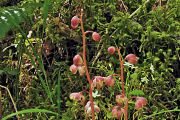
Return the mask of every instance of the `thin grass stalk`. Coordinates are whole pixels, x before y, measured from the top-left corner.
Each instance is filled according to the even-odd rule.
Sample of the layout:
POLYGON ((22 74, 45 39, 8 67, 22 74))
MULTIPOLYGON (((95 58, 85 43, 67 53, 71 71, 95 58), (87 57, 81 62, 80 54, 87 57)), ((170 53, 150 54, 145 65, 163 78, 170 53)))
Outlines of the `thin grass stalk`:
POLYGON ((1 95, 1 90, 0 92, 0 120, 2 119, 2 105, 1 100, 2 96, 1 95))
POLYGON ((88 70, 86 60, 86 50, 85 52, 86 48, 86 41, 85 40, 86 38, 83 25, 83 9, 81 9, 81 13, 80 17, 81 21, 81 28, 83 39, 83 60, 85 68, 86 74, 89 84, 90 89, 89 92, 90 100, 91 104, 89 105, 91 105, 92 115, 93 120, 95 120, 94 107, 93 102, 92 89, 91 85, 92 83, 88 70))
MULTIPOLYGON (((41 84, 42 83, 45 90, 48 95, 48 97, 49 97, 51 102, 53 103, 52 97, 51 94, 47 81, 47 76, 45 71, 44 66, 38 56, 33 47, 28 39, 27 40, 29 43, 34 55, 35 55, 36 58, 39 64, 41 69, 43 72, 45 76, 46 82, 46 84, 45 83, 39 71, 38 70, 37 65, 36 65, 34 60, 33 59, 31 54, 28 48, 26 48, 27 51, 34 66, 40 80, 41 80, 41 84), (46 85, 47 84, 47 87, 46 85)), ((17 28, 18 26, 18 28, 22 34, 24 38, 27 38, 26 35, 19 25, 15 22, 14 23, 17 28)), ((21 41, 25 46, 25 43, 24 42, 26 41, 21 41)))
POLYGON ((60 89, 60 81, 61 79, 60 72, 59 70, 58 76, 58 80, 57 93, 57 102, 58 108, 58 112, 59 116, 58 114, 58 120, 60 120, 60 92, 61 94, 60 89))
POLYGON ((42 37, 43 39, 44 35, 46 25, 46 21, 48 16, 49 2, 51 0, 45 0, 43 7, 43 27, 42 37))
MULTIPOLYGON (((8 93, 12 102, 13 105, 16 112, 18 112, 16 105, 10 92, 8 88, 4 86, 0 85, 0 87, 5 89, 8 93)), ((20 120, 20 116, 19 118, 18 113, 16 116, 18 120, 20 120)), ((2 120, 3 120, 3 119, 2 118, 2 120)))

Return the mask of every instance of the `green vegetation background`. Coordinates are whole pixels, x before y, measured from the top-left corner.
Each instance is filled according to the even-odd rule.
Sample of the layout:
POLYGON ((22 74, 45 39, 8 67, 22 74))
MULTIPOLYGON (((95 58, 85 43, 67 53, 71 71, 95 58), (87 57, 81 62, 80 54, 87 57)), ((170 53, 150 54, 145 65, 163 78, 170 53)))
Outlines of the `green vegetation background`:
MULTIPOLYGON (((90 35, 87 39, 87 58, 91 77, 97 75, 107 76, 114 73, 120 73, 120 68, 117 55, 108 55, 107 48, 112 45, 117 47, 122 46, 123 48, 121 52, 124 57, 130 53, 135 54, 139 59, 134 68, 126 66, 124 71, 126 93, 128 97, 133 96, 138 96, 137 90, 143 91, 143 95, 147 100, 147 104, 143 110, 137 112, 134 108, 134 102, 130 103, 129 108, 129 120, 136 119, 163 120, 167 119, 176 120, 180 119, 178 104, 180 101, 180 25, 180 0, 85 0, 13 0, 0 0, 0 85, 5 86, 10 90, 17 107, 18 111, 30 109, 35 109, 37 113, 19 114, 21 120, 47 120, 55 120, 59 119, 66 120, 78 120, 91 119, 85 113, 83 106, 76 102, 71 101, 69 98, 70 93, 84 90, 88 90, 88 82, 85 76, 74 75, 70 72, 69 67, 72 63, 73 56, 82 51, 82 41, 80 27, 76 30, 72 30, 70 26, 71 18, 75 15, 80 13, 80 9, 84 7, 84 22, 85 30, 91 30, 96 31, 101 34, 101 39, 99 43, 93 42, 90 35), (44 109, 58 113, 61 115, 55 115, 41 109, 44 109), (30 31, 32 31, 31 39, 26 38, 30 31)), ((115 95, 122 93, 120 80, 116 77, 116 84, 114 88, 110 88, 106 86, 102 89, 97 91, 102 95, 94 100, 98 102, 101 111, 96 117, 100 120, 113 120, 110 114, 112 106, 116 105, 115 95)), ((1 110, 3 117, 15 112, 14 107, 8 93, 5 89, 1 88, 2 96, 1 100, 2 106, 1 110)), ((15 115, 12 119, 16 119, 15 115)), ((34 112, 33 110, 27 112, 34 112)))

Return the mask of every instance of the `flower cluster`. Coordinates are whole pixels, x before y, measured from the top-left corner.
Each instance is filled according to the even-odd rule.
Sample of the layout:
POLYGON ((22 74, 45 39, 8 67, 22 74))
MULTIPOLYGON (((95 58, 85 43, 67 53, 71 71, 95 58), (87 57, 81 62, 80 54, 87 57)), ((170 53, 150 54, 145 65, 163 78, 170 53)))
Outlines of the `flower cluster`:
POLYGON ((95 89, 93 88, 97 86, 97 88, 102 88, 103 86, 104 81, 106 85, 112 87, 114 87, 115 83, 115 80, 112 75, 105 77, 99 76, 95 76, 92 83, 92 89, 95 89))
POLYGON ((70 71, 74 74, 76 74, 77 71, 79 71, 79 74, 82 75, 85 73, 85 67, 83 63, 83 61, 80 55, 76 55, 75 57, 74 55, 73 62, 73 63, 70 67, 70 71))

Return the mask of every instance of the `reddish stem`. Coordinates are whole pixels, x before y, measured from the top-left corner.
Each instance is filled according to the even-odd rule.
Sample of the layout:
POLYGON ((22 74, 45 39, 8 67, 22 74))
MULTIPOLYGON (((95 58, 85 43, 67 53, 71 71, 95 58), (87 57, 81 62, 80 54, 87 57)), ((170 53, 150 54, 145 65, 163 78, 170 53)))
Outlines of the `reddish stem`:
POLYGON ((121 69, 121 80, 123 93, 125 95, 124 83, 123 78, 123 66, 124 60, 122 63, 121 55, 120 51, 121 47, 118 49, 116 48, 117 53, 118 51, 119 58, 121 69))
POLYGON ((125 109, 125 114, 124 112, 125 116, 125 120, 128 120, 128 101, 129 101, 134 98, 135 98, 137 97, 133 97, 129 98, 126 102, 125 109))
POLYGON ((121 78, 122 77, 118 74, 114 74, 111 76, 117 76, 121 78))
POLYGON ((84 90, 80 92, 82 94, 84 92, 89 94, 89 91, 86 91, 84 90))
POLYGON ((86 31, 85 34, 89 33, 93 33, 95 31, 86 31))
POLYGON ((91 85, 92 83, 88 70, 86 60, 86 53, 85 55, 86 51, 85 53, 86 45, 85 38, 86 40, 86 38, 83 25, 83 17, 82 19, 83 15, 83 9, 81 9, 81 17, 80 15, 81 23, 81 28, 83 39, 83 60, 85 67, 86 74, 89 84, 90 88, 89 92, 91 105, 90 103, 91 107, 92 113, 92 116, 93 120, 95 120, 94 107, 93 102, 92 89, 91 85))

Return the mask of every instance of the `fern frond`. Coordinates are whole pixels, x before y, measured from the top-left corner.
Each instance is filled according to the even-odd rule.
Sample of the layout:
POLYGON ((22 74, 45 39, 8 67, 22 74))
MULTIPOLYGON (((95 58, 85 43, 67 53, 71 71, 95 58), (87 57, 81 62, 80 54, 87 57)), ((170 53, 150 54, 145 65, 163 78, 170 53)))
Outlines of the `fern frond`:
POLYGON ((24 8, 20 8, 16 7, 12 6, 14 7, 10 7, 2 8, 0 10, 0 38, 3 38, 8 31, 14 26, 18 25, 22 22, 26 20, 27 16, 24 8))

